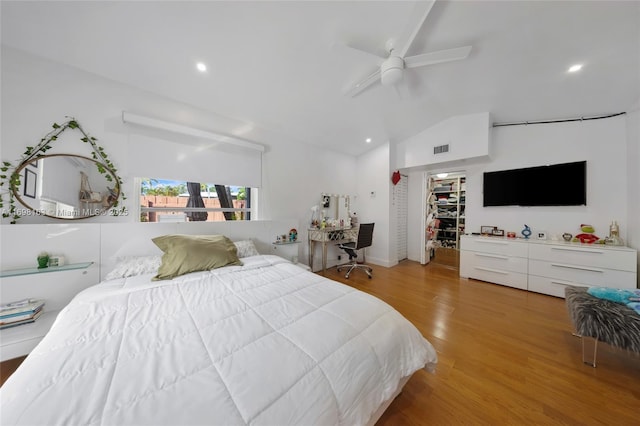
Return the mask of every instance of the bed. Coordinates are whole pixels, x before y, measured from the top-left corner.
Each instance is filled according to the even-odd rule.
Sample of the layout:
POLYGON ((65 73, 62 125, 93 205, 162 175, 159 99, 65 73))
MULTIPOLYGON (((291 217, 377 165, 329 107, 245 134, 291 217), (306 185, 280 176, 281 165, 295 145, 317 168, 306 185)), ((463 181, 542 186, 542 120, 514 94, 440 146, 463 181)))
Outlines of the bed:
POLYGON ((141 265, 118 277, 108 276, 102 282, 79 293, 60 313, 52 328, 0 390, 1 424, 33 424, 181 425, 194 424, 237 425, 356 425, 373 424, 410 376, 419 369, 434 370, 438 358, 433 347, 411 323, 389 305, 370 295, 313 273, 282 258, 237 248, 240 261, 210 270, 195 271, 160 280, 157 259, 138 260, 141 265))

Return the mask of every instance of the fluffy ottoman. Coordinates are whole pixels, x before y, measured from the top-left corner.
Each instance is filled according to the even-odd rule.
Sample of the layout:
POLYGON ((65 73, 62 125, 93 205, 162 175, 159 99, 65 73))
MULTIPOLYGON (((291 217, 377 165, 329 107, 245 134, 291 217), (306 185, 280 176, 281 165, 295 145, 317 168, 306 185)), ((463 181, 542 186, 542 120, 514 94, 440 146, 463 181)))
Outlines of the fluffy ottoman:
POLYGON ((598 340, 616 347, 640 354, 640 315, 630 308, 622 304, 613 302, 589 295, 586 287, 580 287, 566 286, 565 291, 565 300, 570 317, 577 334, 582 338, 583 350, 583 361, 596 367, 596 354, 598 340), (585 337, 596 339, 593 345, 593 356, 585 352, 585 337), (585 358, 592 358, 591 361, 585 358))

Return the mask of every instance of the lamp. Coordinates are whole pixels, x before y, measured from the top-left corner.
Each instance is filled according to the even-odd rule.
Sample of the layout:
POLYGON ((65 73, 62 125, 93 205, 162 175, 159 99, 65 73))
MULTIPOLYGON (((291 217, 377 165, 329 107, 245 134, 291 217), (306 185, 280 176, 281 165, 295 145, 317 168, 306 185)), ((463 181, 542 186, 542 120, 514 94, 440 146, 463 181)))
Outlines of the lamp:
POLYGON ((381 83, 384 85, 393 85, 397 83, 402 80, 403 76, 404 63, 403 59, 397 56, 391 56, 381 64, 381 83))

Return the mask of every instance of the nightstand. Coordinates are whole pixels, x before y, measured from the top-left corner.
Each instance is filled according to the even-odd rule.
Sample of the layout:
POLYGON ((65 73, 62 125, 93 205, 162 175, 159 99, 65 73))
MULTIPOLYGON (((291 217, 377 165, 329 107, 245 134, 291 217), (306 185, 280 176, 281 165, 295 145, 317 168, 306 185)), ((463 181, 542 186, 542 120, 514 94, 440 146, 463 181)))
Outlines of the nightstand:
POLYGON ((64 265, 59 267, 51 267, 42 269, 32 268, 13 269, 0 271, 0 285, 2 297, 2 303, 29 298, 45 299, 45 304, 42 315, 34 322, 0 330, 0 362, 28 354, 48 332, 61 309, 65 307, 77 293, 99 281, 98 269, 93 262, 84 262, 64 265))

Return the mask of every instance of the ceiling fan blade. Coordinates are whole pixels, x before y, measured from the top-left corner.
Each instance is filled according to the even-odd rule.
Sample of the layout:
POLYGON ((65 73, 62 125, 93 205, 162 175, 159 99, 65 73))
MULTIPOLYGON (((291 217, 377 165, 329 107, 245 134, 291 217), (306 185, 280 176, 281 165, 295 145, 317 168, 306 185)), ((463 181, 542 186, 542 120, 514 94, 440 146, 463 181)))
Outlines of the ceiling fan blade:
POLYGON ((407 29, 400 39, 398 39, 397 44, 398 48, 394 52, 394 54, 399 56, 404 57, 408 51, 430 12, 436 0, 431 0, 427 1, 417 1, 413 11, 412 16, 417 16, 418 20, 414 24, 412 28, 407 29))
POLYGON ((371 59, 386 59, 389 55, 389 53, 383 49, 376 48, 376 47, 367 46, 361 43, 351 41, 353 42, 338 42, 334 44, 335 48, 343 50, 347 50, 350 52, 354 51, 359 54, 367 57, 371 59))
POLYGON ((468 56, 472 49, 471 45, 462 47, 438 51, 412 56, 404 58, 406 68, 412 68, 446 62, 464 59, 468 56))
POLYGON ((373 84, 380 81, 380 69, 378 69, 354 85, 346 91, 344 93, 345 96, 354 97, 356 96, 373 84))

